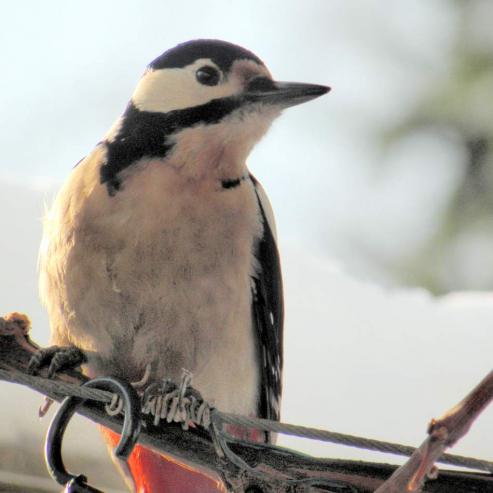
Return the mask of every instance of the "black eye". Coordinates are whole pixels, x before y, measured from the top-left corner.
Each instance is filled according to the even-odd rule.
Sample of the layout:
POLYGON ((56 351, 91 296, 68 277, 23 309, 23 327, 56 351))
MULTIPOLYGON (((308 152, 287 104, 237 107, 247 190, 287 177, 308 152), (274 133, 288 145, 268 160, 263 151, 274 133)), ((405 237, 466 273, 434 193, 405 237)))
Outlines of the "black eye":
POLYGON ((220 75, 218 70, 211 66, 203 66, 196 71, 196 77, 197 81, 204 85, 213 86, 218 84, 220 79, 220 75))

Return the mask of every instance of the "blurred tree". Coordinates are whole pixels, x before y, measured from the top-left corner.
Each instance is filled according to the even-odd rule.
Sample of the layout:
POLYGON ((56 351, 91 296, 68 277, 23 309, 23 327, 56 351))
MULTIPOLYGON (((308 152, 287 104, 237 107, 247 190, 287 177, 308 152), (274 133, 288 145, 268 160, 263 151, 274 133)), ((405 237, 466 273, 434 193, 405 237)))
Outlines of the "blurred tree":
POLYGON ((493 37, 491 27, 493 16, 493 3, 486 1, 452 1, 460 13, 453 46, 448 74, 431 87, 416 105, 415 110, 407 115, 402 123, 381 135, 383 149, 417 131, 445 132, 459 137, 465 151, 466 160, 462 181, 453 193, 436 230, 414 255, 398 258, 390 268, 402 283, 423 286, 438 294, 453 290, 476 289, 493 289, 493 37))

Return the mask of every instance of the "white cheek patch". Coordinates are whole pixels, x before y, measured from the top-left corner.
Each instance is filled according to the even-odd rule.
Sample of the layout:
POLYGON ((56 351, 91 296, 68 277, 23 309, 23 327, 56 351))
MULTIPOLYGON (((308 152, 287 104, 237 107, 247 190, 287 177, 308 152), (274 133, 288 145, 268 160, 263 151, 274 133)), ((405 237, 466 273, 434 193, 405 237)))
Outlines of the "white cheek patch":
POLYGON ((237 79, 223 80, 216 86, 209 86, 201 84, 196 79, 195 72, 200 68, 206 65, 217 67, 210 59, 200 59, 185 67, 154 70, 148 70, 139 82, 132 97, 132 101, 137 108, 142 111, 159 112, 166 113, 170 111, 183 109, 204 104, 211 100, 231 96, 239 92, 242 88, 240 83, 237 79))

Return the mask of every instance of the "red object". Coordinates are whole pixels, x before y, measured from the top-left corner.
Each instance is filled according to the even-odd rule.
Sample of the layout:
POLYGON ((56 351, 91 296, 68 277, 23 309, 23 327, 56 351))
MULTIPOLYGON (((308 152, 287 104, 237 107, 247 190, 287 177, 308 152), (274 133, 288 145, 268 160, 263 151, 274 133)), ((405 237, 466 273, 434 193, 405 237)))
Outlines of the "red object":
MULTIPOLYGON (((150 450, 140 445, 136 445, 128 460, 129 469, 135 485, 135 493, 227 493, 221 481, 212 478, 207 475, 169 457, 150 450)), ((102 434, 108 444, 113 448, 117 445, 120 435, 106 428, 101 427, 102 434)))

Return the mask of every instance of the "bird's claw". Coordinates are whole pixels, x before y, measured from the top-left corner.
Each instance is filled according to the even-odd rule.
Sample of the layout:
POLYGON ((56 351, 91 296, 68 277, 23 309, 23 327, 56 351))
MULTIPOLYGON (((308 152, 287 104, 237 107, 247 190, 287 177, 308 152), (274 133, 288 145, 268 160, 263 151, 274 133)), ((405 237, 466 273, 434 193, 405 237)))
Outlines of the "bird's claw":
POLYGON ((210 416, 211 408, 198 391, 190 386, 191 380, 191 373, 184 371, 181 382, 178 386, 169 380, 164 380, 161 382, 155 382, 147 387, 142 397, 142 414, 152 415, 154 427, 159 425, 160 421, 173 422, 181 423, 183 429, 194 428, 198 425, 208 429, 210 425, 210 416))
POLYGON ((27 367, 27 372, 31 374, 37 374, 41 368, 48 367, 48 378, 52 378, 58 371, 77 368, 82 364, 87 362, 87 358, 83 351, 74 346, 65 346, 61 347, 57 346, 51 346, 47 348, 41 349, 31 357, 27 367))

